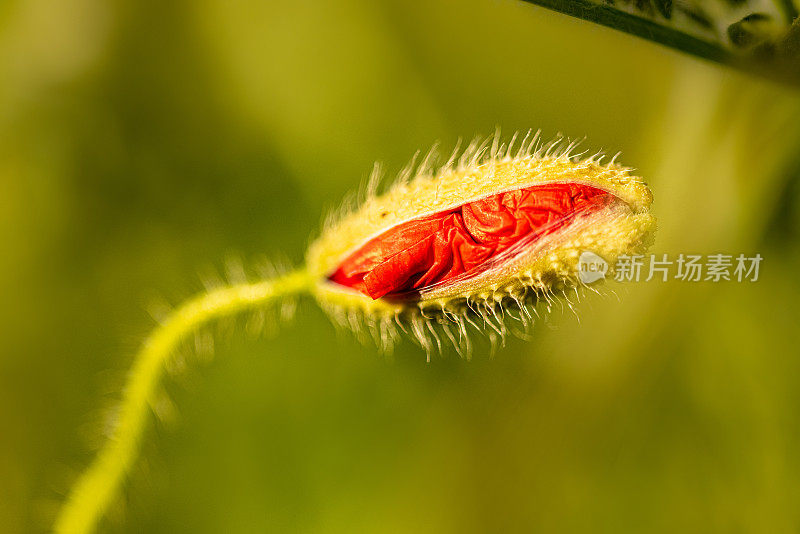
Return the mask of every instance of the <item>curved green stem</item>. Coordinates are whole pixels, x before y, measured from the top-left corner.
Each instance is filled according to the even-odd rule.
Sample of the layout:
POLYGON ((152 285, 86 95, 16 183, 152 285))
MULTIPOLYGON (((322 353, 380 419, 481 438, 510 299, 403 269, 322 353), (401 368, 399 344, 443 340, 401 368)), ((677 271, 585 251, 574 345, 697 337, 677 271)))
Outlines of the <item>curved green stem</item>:
POLYGON ((298 271, 273 280, 222 288, 196 297, 181 306, 149 336, 137 355, 124 392, 118 423, 111 438, 75 483, 60 511, 54 527, 55 532, 62 534, 75 534, 93 532, 137 458, 142 438, 148 419, 148 413, 167 361, 181 341, 198 327, 214 319, 246 310, 283 296, 299 293, 310 286, 310 279, 307 273, 298 271))

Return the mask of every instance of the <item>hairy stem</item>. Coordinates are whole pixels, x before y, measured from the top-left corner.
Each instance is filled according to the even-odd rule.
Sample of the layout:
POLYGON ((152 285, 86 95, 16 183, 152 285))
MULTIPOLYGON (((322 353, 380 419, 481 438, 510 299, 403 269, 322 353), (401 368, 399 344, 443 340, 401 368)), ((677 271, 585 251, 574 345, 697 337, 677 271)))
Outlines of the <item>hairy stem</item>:
POLYGON ((271 280, 223 288, 195 297, 174 311, 164 323, 151 333, 136 356, 123 396, 118 422, 110 439, 73 486, 57 518, 54 529, 59 534, 75 534, 92 532, 119 490, 124 480, 137 458, 143 434, 148 421, 148 413, 167 361, 181 341, 199 327, 215 319, 264 304, 274 299, 301 292, 309 287, 310 279, 306 272, 299 271, 271 280))

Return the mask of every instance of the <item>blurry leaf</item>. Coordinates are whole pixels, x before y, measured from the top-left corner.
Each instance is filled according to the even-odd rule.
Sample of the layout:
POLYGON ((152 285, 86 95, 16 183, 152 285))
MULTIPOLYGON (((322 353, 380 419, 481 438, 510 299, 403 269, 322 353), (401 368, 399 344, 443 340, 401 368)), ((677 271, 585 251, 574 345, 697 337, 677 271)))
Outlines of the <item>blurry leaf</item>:
POLYGON ((708 2, 693 0, 673 4, 672 0, 524 0, 550 9, 647 39, 695 56, 756 73, 794 85, 800 84, 800 69, 796 42, 797 11, 792 3, 787 1, 774 3, 767 0, 716 0, 708 2))
POLYGON ((660 13, 667 19, 671 18, 673 4, 672 6, 672 0, 653 0, 660 13))
POLYGON ((730 40, 733 45, 740 48, 748 48, 767 41, 774 37, 775 31, 775 26, 774 22, 769 16, 759 13, 754 13, 729 26, 727 32, 730 40))

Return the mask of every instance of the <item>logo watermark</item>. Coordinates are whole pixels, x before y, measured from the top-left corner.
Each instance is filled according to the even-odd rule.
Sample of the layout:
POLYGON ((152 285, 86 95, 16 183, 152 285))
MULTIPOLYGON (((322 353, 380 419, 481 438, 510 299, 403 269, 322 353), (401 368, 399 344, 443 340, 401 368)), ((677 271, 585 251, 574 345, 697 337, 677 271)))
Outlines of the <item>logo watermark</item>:
POLYGON ((578 265, 578 273, 580 281, 585 284, 590 284, 599 280, 604 279, 609 269, 608 263, 600 256, 590 251, 585 251, 580 254, 578 265))
MULTIPOLYGON (((763 257, 757 253, 753 256, 725 254, 698 255, 680 254, 676 257, 667 254, 633 255, 619 255, 613 267, 613 279, 620 282, 633 282, 657 280, 663 281, 674 280, 689 282, 709 281, 714 282, 726 281, 745 282, 757 282, 763 257)), ((608 262, 594 252, 585 251, 580 254, 578 265, 578 275, 581 282, 589 284, 605 278, 610 269, 608 262)))

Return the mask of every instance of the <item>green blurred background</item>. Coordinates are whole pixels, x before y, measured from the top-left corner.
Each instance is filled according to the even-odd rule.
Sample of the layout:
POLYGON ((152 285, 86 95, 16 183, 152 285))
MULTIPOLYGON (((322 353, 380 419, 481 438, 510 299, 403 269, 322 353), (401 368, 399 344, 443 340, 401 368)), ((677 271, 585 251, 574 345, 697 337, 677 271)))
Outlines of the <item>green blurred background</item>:
POLYGON ((376 158, 394 173, 418 150, 440 139, 446 152, 460 136, 533 128, 587 139, 585 148, 615 151, 652 184, 659 227, 654 253, 757 253, 765 257, 758 283, 647 283, 611 286, 621 299, 588 295, 573 314, 558 311, 537 325, 533 342, 512 341, 492 359, 484 342, 469 363, 450 353, 426 363, 424 353, 406 340, 390 359, 336 331, 309 298, 301 301, 296 318, 273 337, 249 336, 240 325, 217 336, 215 358, 170 376, 165 388, 177 414, 150 426, 142 458, 102 528, 109 532, 797 532, 800 528, 800 363, 798 356, 800 115, 799 93, 692 59, 638 39, 512 0, 298 2, 99 0, 9 0, 0 5, 0 528, 11 533, 47 530, 70 483, 103 441, 133 353, 154 323, 146 311, 155 298, 174 304, 202 289, 199 274, 235 253, 251 265, 260 255, 299 264, 323 214, 365 178, 376 158))

